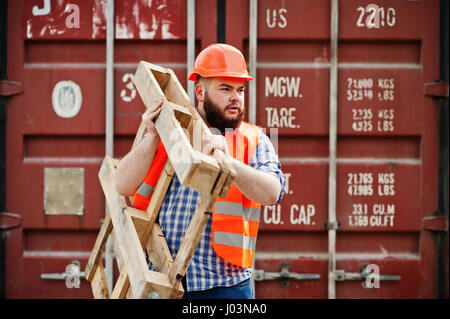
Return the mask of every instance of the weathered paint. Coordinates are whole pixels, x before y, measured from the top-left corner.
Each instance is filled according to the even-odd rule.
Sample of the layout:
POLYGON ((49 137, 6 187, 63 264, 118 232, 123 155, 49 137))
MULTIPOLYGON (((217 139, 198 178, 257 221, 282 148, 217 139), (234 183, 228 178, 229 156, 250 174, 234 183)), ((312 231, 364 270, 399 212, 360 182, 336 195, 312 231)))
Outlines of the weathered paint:
MULTIPOLYGON (((375 7, 372 0, 340 0, 338 63, 337 217, 341 224, 337 234, 337 269, 358 273, 364 263, 377 265, 381 274, 402 276, 400 281, 380 282, 380 288, 363 288, 360 281, 337 281, 337 298, 432 298, 436 296, 436 251, 433 233, 423 229, 423 219, 437 211, 438 115, 437 101, 423 95, 423 84, 439 79, 439 0, 417 1, 387 0, 375 7)), ((7 297, 58 298, 91 298, 90 286, 83 280, 80 288, 67 289, 63 281, 41 280, 40 273, 61 273, 76 259, 84 268, 104 214, 104 199, 97 175, 104 153, 105 55, 105 0, 36 1, 8 1, 8 78, 23 83, 24 92, 8 101, 7 210, 23 217, 20 226, 10 230, 7 245, 7 297), (44 168, 84 168, 84 214, 77 216, 49 216, 44 213, 44 168), (52 89, 62 81, 71 81, 79 86, 83 104, 73 117, 62 117, 55 112, 52 103, 52 89)), ((257 123, 267 130, 278 128, 278 151, 289 188, 282 202, 273 207, 261 207, 261 228, 256 250, 256 268, 278 273, 282 262, 289 262, 291 272, 320 274, 320 280, 291 281, 286 288, 278 280, 256 282, 256 298, 327 298, 328 238, 324 224, 327 220, 330 39, 330 1, 263 0, 258 3, 257 123)), ((181 83, 186 87, 186 1, 116 1, 115 31, 115 157, 123 156, 129 150, 144 107, 130 80, 140 59, 173 68, 181 83)), ((248 19, 249 1, 226 0, 226 41, 248 53, 248 19)), ((196 0, 196 30, 197 51, 216 40, 216 1, 196 0)))
MULTIPOLYGON (((6 298, 92 298, 90 284, 82 279, 80 288, 67 288, 64 280, 47 280, 40 278, 43 273, 63 273, 73 261, 79 261, 83 271, 95 240, 105 211, 105 200, 98 178, 98 172, 105 153, 105 84, 106 50, 105 46, 106 26, 105 12, 106 0, 87 1, 33 0, 31 1, 8 1, 8 77, 24 84, 23 93, 8 100, 7 201, 5 207, 23 218, 20 227, 9 230, 6 246, 7 251, 6 298), (52 206, 52 214, 45 214, 45 169, 83 170, 84 179, 81 184, 66 186, 76 192, 83 188, 82 202, 79 197, 68 196, 60 203, 52 206), (67 216, 62 210, 67 201, 74 203, 83 210, 67 216)), ((186 1, 178 0, 116 1, 115 12, 114 92, 115 122, 115 157, 122 157, 130 150, 145 107, 131 82, 130 75, 134 74, 140 59, 172 68, 182 84, 186 87, 186 1)), ((203 19, 197 22, 197 51, 216 41, 215 21, 203 19)), ((215 12, 215 2, 199 0, 196 7, 199 16, 215 12)))
MULTIPOLYGON (((423 218, 434 214, 437 209, 437 125, 438 111, 437 102, 423 95, 424 84, 439 79, 439 1, 408 1, 392 0, 380 2, 357 0, 339 1, 337 164, 337 218, 341 224, 337 232, 336 269, 359 273, 363 264, 377 264, 381 275, 401 275, 401 281, 380 281, 380 288, 363 288, 360 281, 337 281, 336 298, 433 298, 437 294, 436 253, 435 243, 430 231, 423 231, 423 218)), ((268 271, 280 271, 281 262, 290 262, 292 272, 321 274, 321 280, 290 281, 289 287, 282 287, 279 280, 256 282, 256 298, 327 298, 328 235, 324 225, 328 218, 328 162, 330 35, 330 1, 292 1, 268 0, 258 2, 257 91, 257 123, 268 130, 278 128, 278 149, 284 173, 289 182, 289 191, 276 207, 262 207, 261 230, 257 243, 256 268, 268 271)), ((248 52, 248 1, 227 0, 227 42, 248 52)))

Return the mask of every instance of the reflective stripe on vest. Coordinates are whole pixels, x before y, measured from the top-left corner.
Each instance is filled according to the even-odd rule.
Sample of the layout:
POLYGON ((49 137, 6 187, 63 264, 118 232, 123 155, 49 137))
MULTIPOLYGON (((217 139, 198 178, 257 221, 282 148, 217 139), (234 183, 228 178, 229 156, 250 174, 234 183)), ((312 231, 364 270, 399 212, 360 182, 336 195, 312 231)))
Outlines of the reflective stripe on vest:
MULTIPOLYGON (((214 206, 213 213, 212 229, 213 235, 213 247, 217 255, 233 265, 244 268, 247 268, 252 266, 256 244, 256 240, 259 226, 260 210, 260 205, 248 199, 232 184, 226 197, 222 198, 218 197, 214 206)), ((227 144, 230 155, 247 165, 255 152, 258 141, 259 128, 248 123, 242 122, 238 129, 226 135, 227 144)))
POLYGON ((244 221, 259 221, 260 217, 260 208, 249 208, 243 207, 242 203, 230 202, 220 201, 215 202, 215 214, 226 214, 230 215, 243 217, 244 221))
POLYGON ((156 186, 158 180, 167 158, 167 153, 161 141, 160 141, 153 161, 145 178, 141 185, 138 188, 134 195, 133 206, 134 207, 141 210, 146 210, 150 202, 152 194, 156 186))
POLYGON ((252 237, 246 236, 239 234, 223 232, 215 232, 214 241, 215 244, 218 244, 231 246, 244 249, 251 250, 255 250, 256 244, 256 237, 252 237))
POLYGON ((156 188, 152 186, 147 184, 148 183, 143 182, 139 188, 138 187, 137 194, 138 194, 145 197, 149 197, 151 192, 156 188))

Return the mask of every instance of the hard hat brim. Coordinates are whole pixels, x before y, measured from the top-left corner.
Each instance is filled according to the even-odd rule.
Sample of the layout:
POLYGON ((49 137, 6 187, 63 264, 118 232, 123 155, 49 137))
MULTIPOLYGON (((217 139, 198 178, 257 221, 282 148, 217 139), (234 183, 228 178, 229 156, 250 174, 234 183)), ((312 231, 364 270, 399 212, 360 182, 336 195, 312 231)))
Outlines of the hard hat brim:
MULTIPOLYGON (((238 73, 228 72, 224 72, 222 73, 214 73, 214 75, 210 75, 198 74, 201 76, 206 78, 219 77, 228 77, 246 79, 244 80, 250 81, 254 78, 247 74, 238 73)), ((196 81, 198 73, 194 72, 193 72, 189 75, 188 80, 195 81, 196 81)))

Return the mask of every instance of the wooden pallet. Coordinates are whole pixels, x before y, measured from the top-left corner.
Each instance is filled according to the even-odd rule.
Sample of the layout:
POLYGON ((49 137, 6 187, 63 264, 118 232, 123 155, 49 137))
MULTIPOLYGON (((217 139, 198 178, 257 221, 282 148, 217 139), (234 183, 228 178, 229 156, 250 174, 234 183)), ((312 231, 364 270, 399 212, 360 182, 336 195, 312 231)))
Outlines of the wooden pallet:
MULTIPOLYGON (((216 150, 211 157, 201 152, 208 137, 211 133, 194 107, 190 104, 189 98, 172 70, 141 61, 134 77, 134 83, 146 107, 151 106, 159 97, 163 98, 162 110, 156 121, 155 125, 168 154, 168 159, 160 176, 148 207, 146 211, 138 210, 129 205, 129 199, 119 195, 115 189, 115 170, 119 161, 106 155, 99 172, 99 178, 107 201, 108 213, 103 222, 85 270, 86 279, 91 282, 94 298, 181 298, 184 292, 181 282, 209 218, 217 196, 225 197, 236 175, 226 156, 221 152, 216 150), (181 184, 201 192, 201 197, 176 257, 173 260, 160 226, 155 222, 172 177, 175 172, 181 184), (120 273, 110 296, 107 285, 102 260, 102 254, 109 236, 113 237, 113 250, 120 273), (149 270, 145 257, 145 249, 156 271, 149 270)), ((145 134, 145 127, 141 122, 132 147, 136 146, 145 134)))

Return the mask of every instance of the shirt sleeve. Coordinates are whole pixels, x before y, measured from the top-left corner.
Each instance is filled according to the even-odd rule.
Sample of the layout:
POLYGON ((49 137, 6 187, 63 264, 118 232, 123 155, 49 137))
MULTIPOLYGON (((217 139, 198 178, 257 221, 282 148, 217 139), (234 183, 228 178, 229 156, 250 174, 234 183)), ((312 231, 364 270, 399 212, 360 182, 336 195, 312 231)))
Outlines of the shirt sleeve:
POLYGON ((260 131, 256 151, 250 161, 249 165, 254 168, 259 170, 273 174, 280 182, 281 186, 281 190, 278 198, 277 203, 281 200, 284 195, 285 191, 286 181, 283 173, 281 169, 281 164, 275 151, 272 143, 266 134, 262 131, 260 131))

